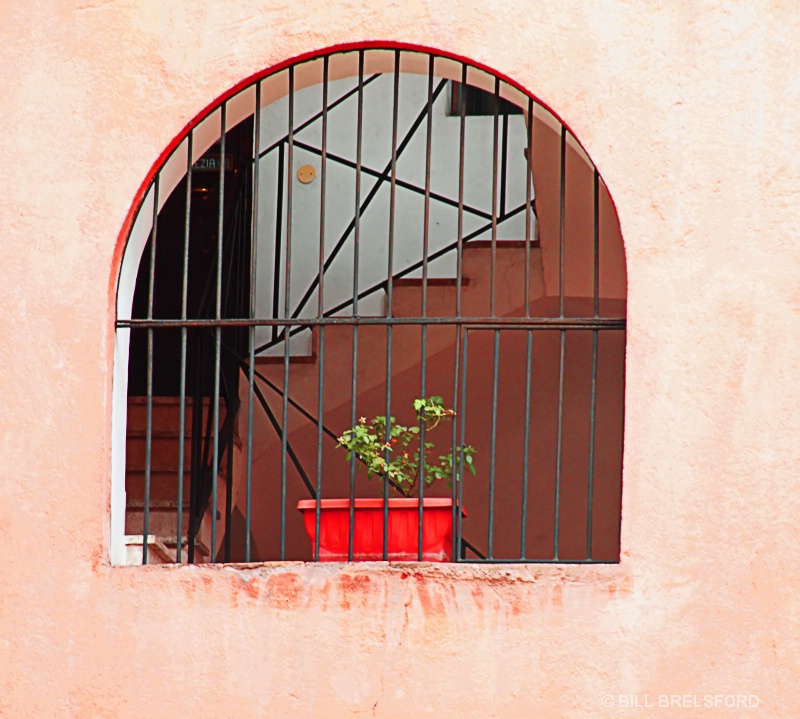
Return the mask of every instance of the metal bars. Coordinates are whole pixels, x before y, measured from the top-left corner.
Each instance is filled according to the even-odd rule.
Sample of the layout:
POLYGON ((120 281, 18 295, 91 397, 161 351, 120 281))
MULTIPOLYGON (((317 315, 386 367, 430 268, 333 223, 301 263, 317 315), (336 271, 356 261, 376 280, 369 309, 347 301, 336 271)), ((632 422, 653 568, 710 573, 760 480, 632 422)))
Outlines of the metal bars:
POLYGON ((145 339, 142 518, 142 563, 147 563, 150 528, 167 541, 162 519, 153 524, 152 507, 174 506, 174 560, 183 562, 184 476, 190 471, 190 507, 186 554, 191 561, 426 559, 475 562, 614 562, 619 540, 604 529, 618 525, 621 460, 625 316, 614 252, 601 255, 616 238, 599 230, 606 188, 565 127, 536 102, 485 71, 445 58, 399 50, 364 50, 320 56, 317 75, 291 67, 258 80, 215 109, 220 139, 210 148, 198 148, 199 131, 187 134, 180 232, 172 231, 172 196, 159 200, 161 172, 153 180, 149 265, 140 272, 146 300, 116 324, 145 339), (397 499, 406 500, 396 460, 400 451, 418 452, 407 549, 398 549, 397 499), (154 395, 170 371, 175 373, 175 487, 160 486, 165 441, 168 401, 154 395), (490 91, 492 115, 470 119, 467 102, 448 116, 443 93, 449 81, 490 91), (374 455, 354 452, 346 462, 337 438, 375 414, 384 418, 373 436, 374 455), (412 401, 441 395, 447 430, 410 413, 412 401), (434 507, 443 502, 448 520, 441 550, 430 549, 434 507), (340 501, 342 547, 332 550, 328 508, 340 501), (363 549, 370 521, 361 510, 376 501, 375 549, 363 549), (157 348, 172 333, 178 338, 175 371, 157 348), (410 424, 419 428, 414 444, 396 448, 394 431, 410 424), (592 237, 576 235, 574 217, 590 217, 592 237), (365 479, 373 458, 383 458, 377 485, 365 479), (245 99, 254 110, 244 125, 240 120, 245 99), (187 431, 187 398, 193 396, 191 431, 187 431), (170 279, 177 288, 175 311, 170 310, 170 279), (218 514, 220 483, 225 493, 225 511, 218 514), (508 114, 509 102, 521 107, 521 114, 508 114))
MULTIPOLYGON (((450 324, 487 328, 497 327, 524 326, 533 329, 625 329, 625 322, 624 318, 602 317, 596 318, 588 317, 541 317, 529 318, 480 316, 476 317, 404 317, 382 318, 367 316, 356 317, 344 316, 301 319, 278 319, 264 318, 251 320, 247 319, 197 320, 162 320, 134 319, 117 321, 117 328, 169 328, 192 327, 196 328, 281 326, 306 328, 319 326, 370 325, 393 325, 450 324)), ((394 281, 398 279, 395 274, 394 281)))
MULTIPOLYGON (((284 291, 284 317, 289 318, 291 311, 291 257, 294 177, 293 179, 294 155, 294 67, 289 67, 288 72, 288 133, 286 230, 286 249, 284 291)), ((287 480, 289 384, 290 370, 290 347, 291 335, 286 335, 284 343, 281 442, 280 528, 280 560, 286 559, 286 520, 287 480)))
MULTIPOLYGON (((529 486, 529 477, 531 413, 532 360, 533 342, 533 332, 529 329, 526 334, 525 408, 524 413, 522 482, 521 505, 520 558, 525 558, 527 554, 527 537, 529 486)), ((532 210, 527 209, 525 219, 525 249, 523 283, 524 307, 524 317, 530 317, 531 290, 530 285, 530 274, 532 227, 532 210)), ((529 97, 526 118, 526 149, 524 154, 526 159, 525 188, 526 206, 530 209, 532 200, 532 180, 530 171, 533 149, 532 145, 534 114, 533 99, 529 97)))
MULTIPOLYGON (((559 332, 560 346, 558 384, 558 402, 556 452, 556 466, 554 500, 554 519, 553 552, 555 559, 559 559, 561 506, 561 482, 564 420, 564 404, 566 349, 566 331, 562 328, 559 332)), ((558 257, 559 265, 559 318, 565 318, 565 248, 566 226, 566 159, 567 135, 566 127, 562 126, 560 137, 560 156, 559 233, 558 257)))
MULTIPOLYGON (((320 208, 318 270, 318 316, 322 315, 324 311, 324 278, 325 244, 326 188, 326 175, 328 120, 329 58, 323 58, 322 106, 321 117, 322 124, 321 133, 320 208)), ((317 413, 317 497, 321 499, 322 495, 323 452, 324 383, 325 361, 325 327, 321 325, 318 329, 319 335, 318 398, 317 413)), ((314 561, 319 561, 320 544, 321 504, 318 500, 315 507, 314 552, 314 561)))
MULTIPOLYGON (((466 124, 466 102, 460 102, 459 108, 458 194, 458 207, 456 253, 456 283, 455 314, 458 318, 462 312, 463 250, 465 176, 466 124)), ((452 557, 460 558, 461 542, 461 498, 458 490, 461 485, 458 480, 464 470, 464 462, 461 442, 457 441, 458 431, 457 422, 453 422, 451 446, 456 449, 451 477, 452 509, 453 538, 452 557)), ((453 398, 454 410, 457 418, 461 407, 459 394, 462 335, 462 326, 455 327, 453 398)), ((467 65, 461 65, 461 87, 467 87, 467 65)))
MULTIPOLYGON (((421 317, 426 319, 428 311, 428 290, 430 227, 431 157, 433 134, 433 96, 435 57, 430 55, 428 65, 426 117, 425 178, 422 248, 422 266, 421 317)), ((423 416, 419 422, 419 462, 417 482, 419 502, 418 501, 417 560, 422 562, 424 549, 424 504, 426 477, 427 424, 423 416)), ((420 373, 421 377, 420 397, 427 397, 427 333, 428 325, 423 322, 420 327, 420 342, 421 348, 420 373)))
MULTIPOLYGON (((255 328, 251 326, 248 330, 248 399, 246 473, 245 528, 245 562, 251 561, 252 545, 251 539, 252 517, 252 470, 253 448, 254 397, 255 375, 255 328)), ((254 160, 252 171, 252 202, 249 287, 249 317, 254 319, 256 310, 256 268, 257 264, 258 204, 260 185, 260 161, 254 160)), ((253 135, 253 158, 260 158, 261 132, 261 115, 262 83, 258 82, 255 89, 253 135)))
MULTIPOLYGON (((591 560, 593 543, 593 511, 594 489, 594 470, 597 394, 598 346, 598 332, 595 328, 592 332, 592 363, 591 376, 590 425, 588 470, 586 540, 586 558, 591 560)), ((595 167, 593 175, 593 314, 595 318, 599 318, 599 295, 600 261, 599 253, 600 241, 600 183, 599 174, 595 167)))
MULTIPOLYGON (((363 125, 364 51, 358 51, 358 91, 357 96, 355 194, 355 214, 353 225, 353 314, 358 318, 359 270, 359 260, 361 216, 361 168, 363 125)), ((351 411, 351 428, 356 425, 358 399, 358 352, 359 326, 356 322, 352 327, 351 411)), ((348 561, 352 561, 353 557, 355 533, 356 463, 357 456, 353 451, 350 463, 348 561)))
MULTIPOLYGON (((150 509, 152 469, 151 461, 152 457, 153 390, 153 328, 147 328, 147 387, 146 391, 147 405, 144 493, 143 510, 143 519, 142 564, 146 565, 148 561, 150 517, 150 509)), ((159 177, 156 176, 153 186, 153 201, 152 228, 150 238, 150 257, 148 279, 147 316, 150 321, 153 317, 158 218, 159 194, 159 177)))
MULTIPOLYGON (((186 379, 188 328, 181 327, 179 410, 179 431, 177 491, 176 512, 176 557, 178 561, 182 561, 183 533, 183 494, 185 455, 185 441, 186 379)), ((183 257, 181 293, 181 319, 187 319, 189 253, 190 243, 192 178, 193 160, 193 133, 190 132, 187 139, 186 190, 185 200, 183 257)))
MULTIPOLYGON (((390 191, 388 229, 386 296, 386 318, 392 318, 393 312, 395 219, 396 214, 397 162, 397 140, 399 115, 400 51, 395 51, 394 56, 392 95, 392 127, 391 140, 390 191)), ((390 458, 392 420, 391 412, 392 386, 393 326, 389 323, 386 327, 387 340, 386 347, 385 436, 386 449, 384 459, 388 465, 390 458)), ((383 492, 382 561, 389 559, 389 540, 388 536, 389 518, 389 482, 383 482, 383 492)))

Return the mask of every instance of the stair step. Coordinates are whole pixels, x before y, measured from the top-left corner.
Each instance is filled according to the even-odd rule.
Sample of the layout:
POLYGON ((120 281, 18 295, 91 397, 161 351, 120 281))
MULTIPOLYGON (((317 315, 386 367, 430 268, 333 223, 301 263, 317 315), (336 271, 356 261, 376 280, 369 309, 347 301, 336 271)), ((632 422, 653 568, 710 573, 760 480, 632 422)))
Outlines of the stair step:
MULTIPOLYGON (((175 502, 178 490, 177 483, 177 474, 157 473, 151 473, 150 490, 150 501, 152 505, 158 502, 175 502)), ((127 473, 126 478, 126 493, 127 503, 129 507, 137 503, 141 504, 145 496, 145 473, 127 473)), ((190 475, 185 473, 183 483, 183 497, 190 497, 190 475)))
MULTIPOLYGON (((152 427, 154 431, 176 431, 179 426, 180 414, 180 397, 174 397, 152 396, 152 427)), ((146 427, 148 400, 146 396, 128 397, 128 422, 129 432, 139 431, 146 427)), ((187 397, 185 407, 185 423, 187 430, 191 430, 193 414, 193 399, 187 397)), ((207 414, 211 406, 210 399, 206 397, 202 401, 203 409, 203 420, 205 425, 207 414)), ((223 419, 225 413, 224 406, 224 401, 220 398, 220 423, 223 419)))
MULTIPOLYGON (((283 364, 285 359, 284 355, 261 355, 256 358, 256 366, 261 365, 274 365, 283 364)), ((314 364, 317 360, 317 355, 315 353, 310 355, 290 355, 289 359, 291 364, 314 364)))
MULTIPOLYGON (((149 534, 146 538, 148 549, 148 564, 167 564, 175 562, 175 554, 171 553, 158 536, 154 534, 149 534)), ((142 548, 145 538, 143 534, 126 534, 125 538, 126 550, 126 564, 131 565, 136 565, 141 564, 142 552, 142 548)))
MULTIPOLYGON (((540 245, 538 240, 531 240, 530 242, 524 240, 496 240, 495 245, 497 249, 523 249, 528 245, 532 249, 538 249, 540 245)), ((491 248, 492 244, 492 240, 474 240, 463 243, 464 250, 471 249, 482 249, 491 248)))
MULTIPOLYGON (((173 512, 177 510, 178 504, 177 500, 154 500, 150 502, 150 511, 171 511, 173 512)), ((139 511, 144 511, 144 501, 129 501, 127 504, 126 511, 136 512, 139 511)), ((190 508, 190 501, 186 499, 183 503, 183 510, 187 512, 190 508)))
MULTIPOLYGON (((176 433, 173 437, 153 437, 150 448, 151 467, 155 469, 167 469, 174 466, 177 472, 179 458, 179 452, 181 445, 179 437, 176 433)), ((144 468, 147 451, 146 437, 129 437, 126 448, 126 467, 130 469, 144 468)), ((187 439, 183 441, 184 457, 184 465, 189 464, 191 460, 191 440, 187 439)))
MULTIPOLYGON (((150 509, 148 521, 148 530, 150 534, 154 534, 163 539, 167 537, 175 537, 177 530, 177 502, 171 501, 161 501, 155 500, 150 503, 150 509)), ((128 503, 125 519, 125 530, 127 534, 142 534, 144 530, 144 502, 137 501, 128 503)), ((184 502, 184 507, 181 513, 183 530, 187 529, 189 525, 189 504, 184 502)))
MULTIPOLYGON (((153 440, 162 439, 178 439, 180 435, 179 430, 170 430, 162 429, 158 430, 154 429, 150 432, 153 440)), ((147 436, 146 429, 128 429, 126 436, 128 440, 137 439, 146 440, 147 436)), ((191 440, 191 429, 187 424, 184 435, 184 439, 191 440)))
MULTIPOLYGON (((456 287, 458 284, 458 278, 452 277, 436 277, 427 279, 427 287, 456 287)), ((423 278, 419 277, 403 277, 393 280, 392 284, 394 288, 403 287, 423 287, 423 278)), ((461 276, 461 287, 469 285, 469 278, 461 276)))
MULTIPOLYGON (((158 564, 175 563, 178 543, 176 535, 162 535, 157 532, 151 532, 147 535, 148 541, 148 564, 158 564)), ((126 564, 133 565, 141 565, 143 533, 126 532, 125 541, 127 548, 127 559, 126 564)), ((195 563, 207 561, 210 553, 208 547, 196 537, 195 542, 195 563)), ((184 534, 181 538, 181 561, 184 563, 188 562, 188 553, 187 549, 188 537, 184 534)))
MULTIPOLYGON (((154 406, 180 406, 180 396, 170 396, 152 395, 152 402, 154 406)), ((128 406, 147 405, 147 396, 128 396, 128 406)), ((190 396, 186 396, 187 408, 190 408, 194 399, 190 396)), ((206 396, 202 400, 205 407, 210 403, 210 398, 206 396)))
MULTIPOLYGON (((148 531, 151 534, 155 534, 161 538, 172 537, 174 543, 174 539, 177 529, 177 515, 174 513, 165 513, 153 513, 149 514, 148 531)), ((135 512, 126 514, 125 530, 127 534, 141 534, 144 530, 144 512, 135 512)), ((183 513, 182 526, 184 531, 189 527, 189 515, 188 511, 183 513)))
MULTIPOLYGON (((151 475, 168 475, 177 476, 178 472, 178 466, 151 466, 151 475)), ((143 465, 126 466, 126 474, 133 475, 145 473, 146 469, 143 465)), ((188 476, 191 472, 190 462, 187 461, 184 467, 183 474, 188 476)))
MULTIPOLYGON (((426 299, 426 315, 430 317, 450 317, 455 315, 457 295, 456 286, 454 282, 451 284, 429 284, 425 293, 426 299)), ((417 282, 396 286, 392 298, 392 313, 394 317, 417 317, 422 315, 423 287, 421 281, 417 282)), ((388 306, 388 294, 386 300, 388 306)))

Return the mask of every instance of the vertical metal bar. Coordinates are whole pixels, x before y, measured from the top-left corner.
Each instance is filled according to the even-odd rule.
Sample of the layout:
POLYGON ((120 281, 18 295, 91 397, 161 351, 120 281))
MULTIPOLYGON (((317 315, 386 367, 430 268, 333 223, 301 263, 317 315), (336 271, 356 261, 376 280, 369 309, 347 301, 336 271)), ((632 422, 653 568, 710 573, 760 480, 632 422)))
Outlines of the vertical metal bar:
POLYGON ((566 221, 565 215, 566 191, 566 127, 562 126, 561 132, 560 155, 560 191, 559 214, 559 314, 560 318, 565 318, 565 243, 566 221))
MULTIPOLYGON (((379 192, 384 182, 388 179, 390 171, 390 162, 385 168, 372 186, 360 208, 361 215, 367 211, 370 204, 379 192)), ((399 158, 413 139, 419 126, 425 118, 425 106, 408 129, 403 140, 399 143, 397 153, 399 158)), ((354 227, 355 219, 353 219, 337 241, 326 260, 326 269, 334 262, 340 250, 346 243, 354 227)), ((300 313, 316 289, 316 276, 303 296, 296 305, 294 311, 294 317, 299 317, 300 313)), ((434 98, 438 97, 447 85, 447 80, 441 80, 434 93, 434 98)))
POLYGON ((495 99, 493 111, 493 150, 492 173, 492 208, 491 231, 490 270, 490 316, 495 318, 495 285, 497 238, 498 194, 498 156, 499 134, 499 119, 498 112, 500 79, 495 77, 495 99))
MULTIPOLYGON (((502 147, 501 151, 502 155, 500 185, 500 212, 501 216, 505 216, 506 210, 506 197, 508 162, 508 134, 509 116, 507 108, 503 111, 502 143, 502 147)), ((499 98, 496 103, 499 104, 499 98)))
MULTIPOLYGON (((218 481, 219 463, 219 420, 221 357, 221 327, 217 326, 215 330, 215 360, 213 406, 213 456, 211 472, 212 489, 211 528, 211 561, 217 561, 216 546, 217 532, 218 481)), ((218 321, 222 319, 222 285, 224 238, 224 214, 226 131, 226 103, 222 103, 220 113, 220 156, 218 224, 216 295, 215 317, 218 321)))
MULTIPOLYGON (((260 80, 256 85, 253 134, 253 157, 252 180, 250 258, 249 291, 249 318, 254 320, 256 309, 256 278, 258 235, 258 208, 260 180, 261 111, 261 98, 262 84, 260 80)), ((255 368, 255 326, 248 328, 249 338, 248 389, 248 401, 246 473, 245 540, 245 562, 250 562, 252 549, 251 540, 252 514, 252 470, 255 368)))
MULTIPOLYGON (((526 380, 524 420, 523 449, 522 508, 521 519, 520 558, 525 560, 527 553, 527 517, 529 486, 529 454, 531 414, 532 353, 533 333, 529 328, 526 332, 526 380)), ((529 97, 527 112, 528 117, 527 128, 527 158, 525 171, 526 199, 524 290, 525 317, 530 318, 530 277, 532 222, 531 204, 532 196, 532 134, 534 105, 533 99, 529 97)))
MULTIPOLYGON (((457 263, 456 303, 455 310, 457 319, 461 317, 462 309, 463 250, 463 231, 465 179, 465 156, 466 118, 465 103, 461 102, 460 108, 459 151, 458 200, 457 241, 457 263)), ((461 88, 466 87, 467 75, 467 65, 462 63, 462 71, 461 88)))
MULTIPOLYGON (((323 63, 322 113, 320 180, 320 209, 318 275, 318 318, 324 318, 324 273, 325 249, 326 179, 327 143, 328 127, 329 56, 324 56, 323 63)), ((315 527, 314 560, 319 562, 323 458, 324 398, 325 325, 320 325, 318 329, 319 333, 318 377, 317 440, 317 476, 315 514, 315 527)))
MULTIPOLYGON (((153 385, 153 367, 154 343, 153 328, 149 327, 147 331, 147 368, 146 372, 147 394, 145 454, 144 496, 143 505, 143 531, 142 564, 146 565, 148 561, 148 545, 150 510, 152 445, 153 385)), ((150 256, 147 319, 152 320, 153 316, 155 271, 157 239, 159 189, 160 173, 155 176, 153 187, 153 202, 152 225, 150 241, 150 256)))
POLYGON ((494 334, 494 347, 492 389, 491 430, 489 491, 488 502, 489 506, 488 529, 487 558, 493 560, 494 534, 494 522, 496 463, 497 428, 498 401, 500 329, 495 329, 494 334))
MULTIPOLYGON (((187 336, 187 328, 182 326, 181 331, 180 385, 179 394, 180 398, 179 437, 176 533, 176 562, 182 562, 183 504, 183 495, 184 473, 186 394, 187 336)), ((188 275, 192 187, 193 153, 193 131, 190 131, 187 138, 187 158, 184 238, 182 280, 181 311, 182 320, 187 320, 188 275)))
MULTIPOLYGON (((226 454, 226 474, 225 497, 225 528, 223 554, 225 563, 231 562, 231 550, 232 534, 231 530, 232 518, 233 489, 234 429, 234 424, 230 421, 229 438, 226 454)), ((227 411, 231 412, 231 407, 228 405, 227 411)))
MULTIPOLYGON (((561 474, 562 464, 564 383, 565 363, 566 330, 560 329, 560 346, 558 400, 556 462, 556 470, 554 500, 554 559, 559 559, 560 507, 561 474)), ((561 136, 560 161, 560 192, 559 243, 559 313, 562 319, 565 315, 565 288, 564 284, 565 254, 565 205, 566 183, 566 128, 562 125, 561 136)))
POLYGON ((527 336, 526 359, 525 416, 524 420, 523 449, 523 463, 521 529, 521 543, 520 558, 525 560, 527 552, 527 515, 529 495, 529 453, 531 418, 532 353, 533 337, 533 331, 529 329, 525 331, 527 336))
POLYGON ((200 488, 204 463, 202 454, 204 434, 203 429, 203 368, 205 364, 205 342, 206 334, 194 334, 196 349, 194 363, 195 385, 193 394, 192 433, 192 443, 189 528, 187 535, 187 560, 190 564, 195 562, 196 537, 199 530, 201 518, 200 499, 200 488))
MULTIPOLYGON (((284 146, 282 142, 278 148, 278 161, 276 189, 276 202, 275 243, 273 275, 272 317, 277 319, 279 315, 280 293, 280 267, 282 248, 282 224, 284 184, 284 146)), ((278 325, 273 325, 271 335, 272 342, 277 339, 279 332, 278 325)), ((288 182, 291 183, 291 175, 288 182)))
MULTIPOLYGON (((389 209, 387 287, 387 309, 386 316, 390 319, 393 315, 393 273, 395 230, 397 142, 399 113, 400 51, 395 49, 394 58, 393 96, 391 151, 390 204, 389 209)), ((386 444, 390 445, 391 423, 392 373, 393 329, 392 324, 387 324, 386 392, 386 444)), ((389 478, 386 476, 383 486, 383 560, 388 561, 389 485, 389 478)), ((387 449, 384 459, 389 463, 391 450, 387 449)))
MULTIPOLYGON (((288 320, 290 316, 291 299, 290 295, 291 281, 292 227, 293 201, 294 105, 294 66, 289 66, 288 71, 288 145, 286 183, 287 188, 286 207, 286 238, 284 304, 284 319, 288 320)), ((287 324, 284 329, 284 368, 282 406, 281 439, 282 444, 281 459, 280 531, 280 561, 285 560, 286 550, 286 518, 287 482, 288 406, 290 363, 290 328, 287 324)))
POLYGON ((599 246, 600 236, 600 221, 599 217, 600 207, 600 183, 599 174, 596 168, 594 168, 593 197, 593 308, 594 318, 599 318, 599 292, 600 270, 599 246))
MULTIPOLYGON (((464 190, 465 170, 465 103, 459 103, 460 122, 459 139, 458 201, 456 261, 456 295, 455 310, 456 318, 460 318, 462 310, 463 249, 464 190)), ((463 478, 463 469, 460 445, 457 441, 457 428, 458 424, 455 420, 452 424, 452 441, 451 445, 453 472, 452 480, 453 518, 453 527, 457 525, 457 517, 461 513, 457 486, 463 478)), ((460 325, 455 325, 454 365, 453 406, 457 418, 461 410, 459 401, 460 353, 462 330, 460 325)), ((452 557, 457 561, 460 547, 457 532, 453 532, 453 540, 452 557)), ((462 63, 461 87, 466 87, 467 73, 467 65, 462 63)))
MULTIPOLYGON (((497 240, 498 192, 499 152, 499 115, 500 93, 500 78, 495 78, 494 100, 493 107, 493 150, 492 173, 492 216, 490 262, 490 317, 496 317, 496 262, 497 240)), ((494 349, 493 360, 491 425, 489 483, 488 502, 489 506, 487 555, 489 559, 493 558, 494 512, 497 408, 499 365, 499 330, 494 330, 494 349)))
MULTIPOLYGON (((428 264, 430 221, 431 152, 432 148, 433 90, 435 57, 430 54, 429 60, 427 99, 426 134, 425 180, 423 238, 421 317, 427 317, 428 264)), ((424 505, 425 485, 425 458, 426 426, 423 418, 420 427, 419 479, 418 536, 418 562, 423 560, 424 505)), ((421 397, 426 398, 427 392, 427 324, 422 323, 421 328, 421 397)))
POLYGON ((525 246, 524 269, 524 318, 530 318, 530 276, 532 229, 532 197, 533 183, 532 160, 532 136, 534 105, 533 99, 529 97, 528 106, 527 143, 527 156, 525 172, 526 196, 525 246))
POLYGON ((459 452, 459 470, 462 477, 462 481, 458 482, 458 506, 456 530, 457 542, 459 549, 456 560, 463 558, 462 548, 463 520, 463 515, 461 509, 463 505, 463 475, 464 465, 463 448, 465 444, 466 417, 467 405, 468 351, 468 341, 469 337, 468 330, 465 329, 463 336, 463 348, 462 352, 463 362, 461 384, 460 425, 459 452))
MULTIPOLYGON (((364 50, 358 50, 357 130, 356 135, 356 161, 355 194, 353 281, 353 313, 356 320, 353 326, 352 347, 352 381, 351 426, 355 426, 357 409, 358 347, 359 332, 358 317, 359 310, 358 305, 360 248, 361 184, 361 171, 363 128, 363 87, 364 65, 364 50)), ((351 456, 350 481, 348 561, 352 561, 355 524, 355 502, 356 460, 355 453, 351 456)))
MULTIPOLYGON (((230 562, 231 552, 232 532, 234 448, 235 425, 234 420, 239 400, 238 393, 238 367, 236 368, 237 382, 233 386, 229 363, 227 367, 220 369, 224 373, 221 378, 225 403, 226 415, 223 427, 225 434, 222 439, 222 451, 225 462, 225 518, 223 538, 223 562, 230 562)), ((240 256, 243 230, 241 225, 242 217, 242 206, 241 197, 234 196, 233 206, 229 209, 232 216, 227 225, 228 229, 227 238, 228 255, 223 306, 223 313, 229 316, 241 317, 239 298, 241 294, 241 260, 240 256)), ((230 329, 227 335, 236 337, 239 329, 230 329)))
MULTIPOLYGON (((598 353, 598 329, 593 329, 592 334, 592 368, 590 414, 590 428, 588 470, 586 554, 586 559, 591 561, 593 546, 593 506, 594 484, 594 459, 596 415, 596 400, 598 353)), ((593 309, 595 318, 599 317, 599 174, 594 167, 593 198, 593 309)))

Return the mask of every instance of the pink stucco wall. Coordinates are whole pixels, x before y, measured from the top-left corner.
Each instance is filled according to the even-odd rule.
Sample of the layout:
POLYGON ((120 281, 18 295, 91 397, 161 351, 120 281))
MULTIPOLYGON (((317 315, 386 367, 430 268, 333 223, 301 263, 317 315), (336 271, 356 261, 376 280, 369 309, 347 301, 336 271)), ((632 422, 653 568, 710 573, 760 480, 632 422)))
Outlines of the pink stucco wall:
POLYGON ((795 346, 800 339, 800 242, 800 155, 798 147, 800 24, 794 2, 732 3, 722 0, 563 2, 472 0, 319 3, 60 0, 4 4, 0 16, 0 81, 2 102, 0 224, 0 520, 4 565, 0 589, 0 715, 12 717, 418 717, 614 717, 632 714, 625 702, 653 703, 646 716, 799 716, 798 555, 800 391, 795 346), (620 566, 440 567, 314 566, 110 568, 108 558, 114 296, 125 223, 138 189, 162 152, 192 117, 238 81, 289 57, 339 43, 376 39, 418 43, 469 57, 515 79, 557 112, 573 130, 601 171, 618 209, 627 251, 629 289, 622 559, 620 566), (734 694, 750 695, 751 709, 687 707, 734 694), (684 695, 675 706, 661 709, 662 695, 684 695))

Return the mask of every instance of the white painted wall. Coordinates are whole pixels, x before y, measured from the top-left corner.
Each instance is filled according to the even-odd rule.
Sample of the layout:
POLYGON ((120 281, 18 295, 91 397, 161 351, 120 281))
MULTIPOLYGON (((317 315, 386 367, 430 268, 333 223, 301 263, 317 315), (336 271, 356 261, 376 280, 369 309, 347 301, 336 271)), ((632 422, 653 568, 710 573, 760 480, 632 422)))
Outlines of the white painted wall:
MULTIPOLYGON (((261 110, 261 152, 268 150, 261 160, 258 210, 257 309, 259 316, 272 316, 276 250, 276 222, 281 224, 283 249, 280 262, 277 317, 284 317, 288 155, 284 144, 283 183, 279 188, 279 151, 273 145, 287 136, 289 103, 286 95, 261 110), (278 216, 278 193, 283 191, 283 208, 278 216)), ((295 146, 291 171, 292 193, 290 307, 294 309, 319 272, 321 186, 321 155, 295 146), (309 185, 297 180, 297 169, 308 163, 318 174, 309 185)), ((356 207, 356 170, 333 160, 332 155, 356 163, 358 98, 356 93, 328 113, 325 213, 325 257, 329 255, 353 219, 356 207)), ((431 135, 430 191, 456 202, 459 197, 460 116, 449 116, 450 90, 449 83, 434 102, 431 135)), ((464 205, 492 215, 494 118, 490 116, 466 117, 464 185, 464 205)), ((394 75, 381 75, 364 87, 362 167, 382 173, 391 160, 394 75)), ((369 288, 388 277, 388 246, 390 219, 390 184, 385 181, 360 219, 358 292, 369 288)), ((425 197, 410 190, 396 187, 394 258, 392 271, 396 273, 423 259, 425 197)), ((507 211, 525 204, 527 168, 523 150, 527 144, 527 131, 523 115, 511 115, 508 122, 505 206, 507 211)), ((327 310, 353 297, 355 232, 351 233, 325 275, 323 308, 327 310)), ((427 102, 428 76, 401 72, 398 111, 398 146, 427 102)), ((397 163, 397 179, 425 188, 427 125, 423 120, 397 163)), ((457 240, 458 208, 432 198, 429 213, 429 255, 457 240)), ((294 97, 294 124, 297 128, 322 110, 322 84, 315 84, 297 91, 294 97)), ((524 240, 526 229, 525 210, 497 225, 498 240, 524 240)), ((318 119, 294 135, 296 142, 322 149, 322 119, 318 119)), ((485 226, 479 239, 491 239, 490 219, 464 211, 463 230, 465 236, 485 226)), ((430 277, 455 277, 455 251, 430 264, 430 277)), ((329 105, 357 86, 357 78, 349 77, 329 82, 329 105)), ((378 293, 358 305, 360 315, 382 315, 384 294, 378 293)), ((360 197, 362 204, 376 183, 376 178, 362 171, 360 197)), ((291 354, 309 353, 309 336, 292 339, 291 354)), ((308 318, 318 315, 318 296, 316 291, 299 316, 308 318)), ((500 192, 502 164, 497 167, 497 214, 501 215, 500 192)), ((269 341, 270 328, 260 328, 257 334, 258 345, 269 341)), ((502 150, 502 116, 498 126, 498 158, 502 150)), ((283 354, 283 345, 277 345, 266 353, 283 354)), ((422 277, 421 268, 409 276, 422 277)), ((351 307, 341 313, 351 315, 351 307)))

